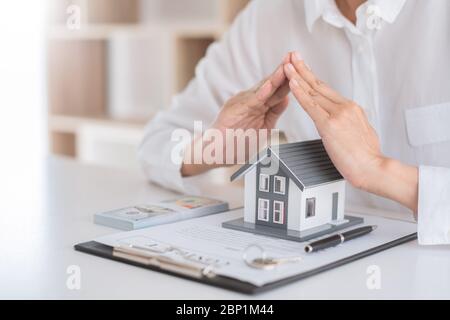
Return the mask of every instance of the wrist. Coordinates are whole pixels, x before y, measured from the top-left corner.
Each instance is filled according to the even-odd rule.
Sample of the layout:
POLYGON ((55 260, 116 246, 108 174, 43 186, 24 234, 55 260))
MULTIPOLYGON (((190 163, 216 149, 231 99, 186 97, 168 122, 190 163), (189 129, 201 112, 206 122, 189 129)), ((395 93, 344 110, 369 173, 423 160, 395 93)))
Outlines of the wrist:
POLYGON ((363 188, 362 189, 368 192, 396 201, 412 210, 412 211, 417 212, 418 202, 418 168, 416 167, 405 164, 395 159, 382 156, 375 163, 372 169, 369 173, 363 188))
POLYGON ((396 160, 388 157, 380 156, 374 163, 368 171, 367 169, 367 174, 364 185, 363 190, 370 193, 379 194, 383 193, 386 189, 387 185, 387 181, 391 181, 394 174, 398 168, 399 164, 396 160))
POLYGON ((208 129, 200 135, 195 136, 189 144, 185 148, 183 156, 183 159, 180 170, 182 176, 185 177, 195 176, 204 173, 209 170, 227 165, 224 161, 223 156, 225 153, 223 148, 224 144, 222 140, 222 134, 213 135, 213 130, 219 130, 215 128, 208 129))
POLYGON ((356 188, 371 193, 375 193, 380 188, 379 184, 382 177, 386 175, 388 171, 390 171, 389 167, 391 166, 391 159, 383 156, 379 156, 371 161, 366 163, 366 166, 359 172, 363 172, 360 177, 360 178, 355 181, 356 183, 351 184, 356 188))

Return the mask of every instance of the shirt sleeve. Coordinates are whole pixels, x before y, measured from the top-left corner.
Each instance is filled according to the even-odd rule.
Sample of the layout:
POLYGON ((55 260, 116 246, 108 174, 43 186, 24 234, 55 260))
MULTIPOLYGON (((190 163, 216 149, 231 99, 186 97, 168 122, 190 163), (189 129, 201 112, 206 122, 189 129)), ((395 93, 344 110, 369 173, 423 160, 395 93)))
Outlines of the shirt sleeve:
POLYGON ((423 166, 419 168, 419 192, 418 215, 418 236, 419 244, 426 245, 433 245, 450 244, 450 168, 441 168, 423 166))
POLYGON ((144 138, 138 150, 138 157, 145 173, 149 180, 175 191, 186 192, 184 181, 180 173, 181 163, 174 161, 173 151, 180 146, 180 141, 173 141, 173 133, 177 130, 185 130, 193 135, 195 122, 202 121, 203 131, 212 124, 220 108, 230 97, 243 90, 249 89, 258 82, 260 66, 257 49, 257 40, 256 13, 258 1, 252 1, 241 13, 221 41, 210 46, 205 57, 200 62, 196 68, 195 77, 183 92, 173 98, 170 108, 158 113, 146 128, 144 138))

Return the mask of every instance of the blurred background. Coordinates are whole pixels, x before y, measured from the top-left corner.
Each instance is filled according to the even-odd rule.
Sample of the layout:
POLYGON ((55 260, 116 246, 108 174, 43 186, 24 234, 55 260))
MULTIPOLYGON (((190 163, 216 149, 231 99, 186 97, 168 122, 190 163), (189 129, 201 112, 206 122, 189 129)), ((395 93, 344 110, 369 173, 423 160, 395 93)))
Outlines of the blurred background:
MULTIPOLYGON (((141 140, 145 124, 160 110, 169 107, 172 96, 184 88, 193 76, 195 67, 212 42, 220 38, 238 13, 251 0, 11 0, 2 2, 0 13, 0 164, 0 212, 0 225, 12 219, 8 212, 15 214, 37 212, 36 208, 44 205, 46 193, 47 172, 59 171, 53 156, 71 159, 62 163, 80 162, 108 168, 125 168, 135 171, 138 166, 136 150, 141 140)), ((24 225, 16 225, 18 229, 23 230, 24 225)), ((28 216, 30 227, 34 221, 28 216)))
MULTIPOLYGON (((194 68, 212 42, 220 38, 247 1, 238 0, 6 0, 1 3, 0 20, 0 241, 12 245, 0 248, 0 255, 8 264, 0 263, 0 273, 14 271, 17 277, 11 276, 16 289, 32 284, 34 292, 48 292, 45 284, 27 276, 23 270, 33 264, 39 275, 57 274, 66 269, 55 266, 49 269, 49 255, 60 242, 53 240, 60 234, 70 231, 54 227, 61 223, 78 233, 81 220, 92 218, 92 212, 143 202, 155 196, 155 191, 148 191, 144 175, 138 170, 136 150, 142 138, 144 126, 157 111, 170 106, 171 96, 183 89, 194 75, 194 68), (96 188, 98 183, 98 190, 86 189, 86 184, 96 188), (31 249, 27 255, 18 247, 31 249), (110 184, 111 188, 102 191, 104 184, 110 184), (72 216, 69 212, 79 212, 82 216, 72 216), (126 169, 112 172, 108 168, 126 169), (89 164, 80 167, 77 162, 89 164)), ((158 196, 169 196, 161 189, 158 196)), ((238 188, 236 199, 244 193, 238 188)))
POLYGON ((248 0, 47 0, 45 31, 45 49, 46 113, 45 120, 48 131, 48 149, 50 153, 70 157, 82 162, 106 166, 129 168, 138 166, 136 159, 136 149, 142 137, 145 123, 159 110, 169 107, 172 96, 184 88, 194 75, 195 66, 204 55, 209 45, 219 39, 241 9, 247 4, 248 0))

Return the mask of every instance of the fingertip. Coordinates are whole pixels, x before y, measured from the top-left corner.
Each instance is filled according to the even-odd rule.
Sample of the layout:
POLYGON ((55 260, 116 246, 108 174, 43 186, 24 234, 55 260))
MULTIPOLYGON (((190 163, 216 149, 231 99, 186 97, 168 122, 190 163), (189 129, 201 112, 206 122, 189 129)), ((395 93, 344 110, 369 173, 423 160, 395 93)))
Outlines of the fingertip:
POLYGON ((303 60, 303 59, 299 52, 298 51, 294 51, 291 55, 292 57, 292 61, 297 62, 299 62, 303 60))
POLYGON ((300 54, 299 52, 294 52, 292 55, 292 63, 299 72, 303 69, 305 69, 309 71, 311 71, 311 69, 307 64, 300 54))
POLYGON ((294 66, 290 63, 286 64, 285 64, 284 68, 286 73, 288 76, 293 74, 293 73, 297 71, 295 70, 294 66))

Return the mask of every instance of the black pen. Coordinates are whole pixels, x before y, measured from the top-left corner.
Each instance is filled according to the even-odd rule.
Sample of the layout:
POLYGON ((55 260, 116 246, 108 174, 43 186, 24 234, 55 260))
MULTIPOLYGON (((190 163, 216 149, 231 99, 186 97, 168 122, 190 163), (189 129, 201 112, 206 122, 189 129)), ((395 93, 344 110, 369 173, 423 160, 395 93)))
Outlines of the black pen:
POLYGON ((310 253, 329 248, 336 246, 345 242, 362 236, 368 234, 377 228, 377 226, 366 226, 363 227, 336 234, 332 236, 313 242, 309 244, 305 247, 305 252, 310 253))

